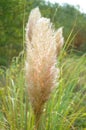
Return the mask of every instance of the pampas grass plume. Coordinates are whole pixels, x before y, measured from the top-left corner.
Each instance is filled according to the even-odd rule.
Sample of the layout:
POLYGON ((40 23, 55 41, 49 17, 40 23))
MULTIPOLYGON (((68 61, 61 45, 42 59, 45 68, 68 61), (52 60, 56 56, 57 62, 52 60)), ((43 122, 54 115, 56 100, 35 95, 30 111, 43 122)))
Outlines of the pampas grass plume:
POLYGON ((36 121, 39 120, 43 110, 43 107, 45 103, 49 98, 50 94, 55 86, 56 81, 58 76, 58 70, 56 67, 57 59, 57 55, 58 55, 63 44, 62 28, 56 31, 52 28, 52 24, 49 19, 42 17, 38 7, 31 11, 28 22, 26 28, 26 45, 27 49, 26 56, 26 79, 27 83, 28 91, 29 98, 32 105, 33 110, 36 117, 36 121))

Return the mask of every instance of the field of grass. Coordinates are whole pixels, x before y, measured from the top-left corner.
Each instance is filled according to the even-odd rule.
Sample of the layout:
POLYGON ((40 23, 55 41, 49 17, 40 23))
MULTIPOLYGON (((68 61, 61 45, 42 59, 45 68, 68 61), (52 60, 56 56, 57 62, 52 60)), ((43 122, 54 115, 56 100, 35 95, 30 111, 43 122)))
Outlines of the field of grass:
MULTIPOLYGON (((29 97, 28 90, 25 73, 25 68, 26 54, 22 52, 20 53, 18 57, 13 58, 11 65, 7 68, 6 68, 2 66, 0 68, 0 130, 86 130, 86 54, 81 55, 81 56, 74 52, 72 48, 69 50, 70 45, 73 40, 75 36, 70 40, 71 35, 73 30, 72 30, 69 35, 68 39, 64 45, 63 49, 57 59, 57 68, 59 67, 60 71, 59 78, 56 84, 55 83, 55 87, 52 91, 48 101, 44 104, 44 106, 42 114, 40 118, 40 120, 36 120, 36 115, 34 113, 31 102, 29 97)), ((44 44, 42 46, 36 45, 38 46, 32 46, 33 45, 31 40, 33 35, 31 36, 27 34, 31 43, 28 48, 32 49, 27 52, 29 56, 34 56, 30 58, 36 59, 35 54, 38 54, 36 50, 34 48, 37 48, 39 46, 39 48, 44 46, 46 48, 44 44), (37 53, 33 53, 32 48, 33 47, 33 49, 37 53), (29 55, 30 53, 33 55, 29 55)), ((54 46, 49 46, 48 48, 50 49, 48 57, 51 56, 51 59, 53 59, 52 57, 54 53, 51 51, 55 48, 51 49, 54 46)), ((47 37, 48 42, 46 43, 50 43, 50 38, 52 39, 52 34, 51 37, 47 37)), ((46 35, 42 41, 45 43, 46 35)), ((61 41, 60 42, 63 40, 61 36, 59 36, 61 41)), ((23 35, 23 45, 24 43, 24 33, 23 35)), ((49 68, 49 74, 52 73, 49 68)), ((38 53, 43 55, 45 53, 41 52, 43 53, 38 53)), ((50 65, 54 63, 50 61, 50 65)), ((46 67, 44 65, 45 69, 45 73, 46 72, 46 67)), ((52 67, 54 66, 48 66, 47 68, 52 67)), ((39 84, 42 84, 41 83, 37 84, 40 88, 39 84)), ((52 83, 52 79, 48 81, 51 81, 52 83)), ((57 37, 58 42, 59 44, 59 41, 57 37)), ((31 62, 29 63, 33 63, 35 62, 31 62)), ((32 87, 34 86, 36 85, 32 85, 32 87)), ((62 31, 61 34, 59 35, 62 35, 62 31)), ((35 97, 37 96, 32 95, 35 97)), ((40 109, 39 111, 36 112, 40 112, 40 109)), ((45 62, 47 61, 48 62, 46 59, 45 62)), ((51 77, 53 77, 52 74, 51 77)), ((35 81, 33 77, 34 82, 35 81)), ((32 30, 32 25, 31 28, 32 30)), ((47 29, 46 27, 45 30, 47 29)), ((36 36, 35 34, 34 37, 36 36)), ((34 64, 33 67, 34 69, 34 64)))
MULTIPOLYGON (((30 80, 32 84, 31 85, 32 88, 30 90, 37 90, 33 92, 31 91, 29 92, 28 86, 27 87, 25 64, 26 58, 25 53, 21 52, 18 57, 14 57, 11 64, 8 68, 6 68, 2 66, 0 68, 0 130, 86 130, 86 76, 86 56, 85 52, 82 56, 78 55, 78 52, 74 53, 73 49, 69 49, 70 45, 73 40, 75 36, 70 40, 71 35, 73 30, 70 33, 68 38, 60 54, 57 59, 57 62, 56 67, 60 69, 59 76, 59 77, 53 89, 49 98, 45 104, 44 105, 40 120, 37 120, 36 117, 37 116, 33 110, 32 105, 34 106, 31 101, 30 98, 30 92, 32 92, 32 96, 39 98, 41 94, 39 94, 44 89, 40 89, 41 88, 39 84, 44 83, 46 82, 44 82, 39 81, 42 83, 36 82, 35 82, 34 77, 35 79, 34 73, 33 74, 30 80), (37 87, 41 90, 35 89, 34 89, 35 87, 33 86, 37 87), (38 87, 33 83, 37 83, 38 87), (34 94, 38 94, 37 96, 34 96, 34 94)), ((51 51, 54 51, 53 43, 50 47, 50 39, 51 38, 52 40, 52 34, 51 37, 46 36, 45 32, 42 34, 45 34, 42 40, 45 44, 45 39, 49 40, 48 41, 47 44, 49 45, 44 44, 41 46, 37 45, 37 46, 34 45, 35 41, 31 42, 32 38, 30 34, 28 34, 28 29, 26 33, 28 38, 26 40, 29 38, 28 45, 28 57, 33 58, 28 60, 28 61, 32 61, 28 63, 30 68, 34 72, 34 59, 39 57, 35 57, 36 53, 40 55, 43 55, 45 59, 42 59, 43 62, 38 61, 44 65, 40 67, 40 71, 44 69, 47 71, 47 68, 50 75, 47 76, 48 78, 51 74, 52 79, 48 80, 52 83, 53 75, 50 69, 49 68, 53 66, 51 65, 55 62, 51 61, 51 59, 53 60, 55 53, 51 51), (48 48, 51 50, 47 56, 44 53, 48 48), (49 56, 49 59, 50 58, 48 68, 47 66, 46 62, 49 56), (45 48, 41 54, 40 52, 40 48, 44 47, 45 48), (31 68, 31 65, 33 65, 33 68, 31 68), (39 49, 37 50, 34 49, 39 49), (47 49, 46 48, 47 45, 47 49)), ((60 30, 60 36, 57 35, 57 42, 59 45, 59 40, 63 41, 61 29, 60 30), (58 41, 58 37, 60 37, 59 39, 58 41)), ((37 35, 40 40, 36 39, 36 37, 35 40, 41 41, 40 35, 37 35)), ((38 114, 40 115, 40 111, 41 110, 37 109, 38 114)), ((44 77, 46 73, 42 76, 45 80, 45 77, 44 77)), ((31 28, 29 26, 29 30, 30 29, 32 29, 32 25, 31 28)), ((41 95, 42 99, 44 95, 41 95)), ((38 67, 37 69, 36 67, 37 71, 38 73, 38 67)), ((38 34, 40 34, 39 32, 38 30, 38 34)), ((24 37, 23 35, 23 39, 24 41, 24 37)), ((35 43, 39 43, 41 42, 37 42, 35 43)), ((38 82, 40 78, 38 78, 38 82)), ((39 99, 36 101, 40 101, 39 99)), ((36 59, 35 64, 37 61, 36 59)), ((43 101, 45 102, 45 100, 42 100, 43 101)), ((49 82, 48 85, 50 85, 49 82)), ((54 65, 55 68, 55 63, 54 65)), ((33 97, 31 98, 34 99, 33 97)))
MULTIPOLYGON (((59 56, 59 60, 58 65, 60 68, 60 73, 59 82, 57 83, 55 88, 51 95, 49 100, 46 103, 43 110, 43 113, 40 120, 39 126, 38 130, 86 130, 86 55, 81 56, 77 56, 77 55, 73 53, 69 54, 66 53, 59 56)), ((13 59, 11 66, 7 69, 2 67, 0 69, 0 130, 35 130, 35 117, 30 103, 29 100, 27 92, 27 88, 25 78, 24 59, 23 55, 13 59)))

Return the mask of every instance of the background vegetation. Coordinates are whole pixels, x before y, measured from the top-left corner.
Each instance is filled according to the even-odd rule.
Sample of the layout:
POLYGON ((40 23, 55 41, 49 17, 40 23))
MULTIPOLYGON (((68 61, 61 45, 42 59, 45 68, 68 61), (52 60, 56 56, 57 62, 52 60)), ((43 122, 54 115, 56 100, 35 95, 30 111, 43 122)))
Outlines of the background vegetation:
POLYGON ((39 130, 86 130, 86 73, 86 18, 86 14, 81 13, 79 10, 72 6, 66 4, 62 6, 56 3, 56 4, 47 3, 43 0, 2 0, 0 3, 0 13, 1 17, 0 22, 0 130, 34 130, 35 124, 34 115, 26 93, 25 72, 24 68, 25 62, 25 41, 24 37, 26 23, 28 19, 29 14, 32 8, 39 6, 40 9, 43 16, 50 18, 54 25, 56 29, 61 26, 65 27, 64 28, 65 45, 58 59, 58 65, 60 68, 60 73, 59 84, 52 93, 49 101, 45 104, 44 111, 40 123, 39 130))
POLYGON ((10 66, 9 65, 12 59, 12 57, 17 56, 18 56, 19 52, 23 50, 24 48, 24 35, 26 23, 28 19, 29 14, 31 9, 37 6, 39 6, 40 9, 43 16, 46 17, 50 18, 52 22, 53 22, 56 29, 61 26, 65 27, 64 28, 64 30, 65 42, 67 38, 72 29, 74 28, 74 30, 72 36, 72 38, 75 34, 76 36, 72 42, 72 44, 71 45, 78 49, 82 53, 86 52, 86 14, 81 13, 78 9, 72 6, 65 4, 62 6, 56 3, 55 4, 47 3, 43 0, 1 0, 0 3, 0 17, 1 15, 0 22, 0 65, 10 66))

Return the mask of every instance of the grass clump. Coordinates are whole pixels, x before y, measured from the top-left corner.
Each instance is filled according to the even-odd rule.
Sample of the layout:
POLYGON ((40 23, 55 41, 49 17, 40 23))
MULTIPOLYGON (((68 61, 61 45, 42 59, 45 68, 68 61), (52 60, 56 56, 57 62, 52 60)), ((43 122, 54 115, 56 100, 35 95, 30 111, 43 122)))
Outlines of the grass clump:
MULTIPOLYGON (((40 130, 67 130, 84 130, 86 127, 86 123, 85 125, 86 119, 86 106, 85 102, 86 98, 86 84, 85 80, 86 78, 86 74, 85 76, 86 71, 85 64, 86 66, 85 56, 78 57, 73 54, 71 54, 65 57, 59 64, 61 68, 58 88, 57 85, 52 94, 49 101, 45 105, 43 110, 43 114, 41 118, 40 126, 40 130)), ((1 68, 0 71, 1 76, 5 78, 5 83, 1 82, 0 83, 1 87, 0 88, 0 129, 9 130, 34 130, 34 126, 35 122, 34 118, 34 114, 31 107, 30 103, 29 103, 27 94, 24 74, 24 67, 23 63, 16 63, 16 61, 14 61, 10 68, 5 71, 1 68)))
MULTIPOLYGON (((45 52, 45 50, 49 49, 49 44, 45 45, 40 37, 40 40, 39 40, 42 44, 41 49, 38 44, 33 45, 33 41, 35 41, 35 38, 31 37, 35 34, 32 33, 36 31, 37 30, 31 31, 34 29, 29 27, 31 30, 27 30, 27 32, 30 31, 31 36, 30 34, 26 35, 29 37, 28 42, 32 45, 28 45, 27 54, 27 59, 29 70, 28 69, 27 73, 25 77, 25 68, 23 56, 19 56, 19 57, 14 59, 11 66, 8 69, 4 68, 0 68, 0 122, 0 129, 7 130, 61 130, 83 130, 86 128, 86 124, 84 123, 86 119, 86 106, 85 102, 86 98, 86 81, 85 83, 86 75, 86 59, 85 61, 86 57, 85 55, 81 56, 77 56, 71 51, 70 55, 66 53, 66 56, 62 55, 67 51, 65 47, 63 48, 62 53, 56 55, 57 47, 56 41, 58 40, 58 36, 55 42, 55 38, 54 40, 55 45, 53 49, 52 50, 52 45, 49 51, 50 52, 46 52, 48 54, 50 54, 45 57, 44 62, 42 56, 45 56, 45 52), (46 86, 42 85, 42 78, 46 80, 47 73, 48 75, 46 68, 48 64, 48 72, 50 72, 53 65, 54 69, 51 74, 50 77, 48 77, 51 84, 47 84, 46 82, 46 86), (59 81, 55 78, 56 82, 53 84, 52 76, 54 80, 55 77, 53 77, 55 73, 53 73, 58 67, 57 67, 58 66, 59 66, 60 69, 59 74, 60 72, 59 81), (41 70, 41 76, 44 75, 41 78, 39 74, 39 77, 41 81, 39 84, 37 74, 34 78, 33 72, 39 72, 35 70, 32 69, 36 67, 37 67, 40 73, 41 70), (35 59, 38 57, 36 57, 39 52, 40 48, 42 51, 40 51, 41 55, 40 59, 42 62, 40 62, 43 66, 40 65, 38 60, 36 63, 35 59), (53 85, 55 85, 54 89, 51 94, 51 89, 53 85), (40 93, 42 93, 42 99, 39 93, 39 89, 40 89, 40 93), (56 56, 58 56, 58 63, 57 60, 56 62, 56 56), (35 105, 35 99, 37 104, 36 107, 35 105), (41 100, 42 104, 38 105, 41 100), (37 85, 39 86, 38 91, 37 90, 37 85), (45 48, 44 51, 42 47, 46 47, 45 48), (26 83, 26 78, 27 76, 27 81, 26 83), (41 118, 36 118, 37 116, 41 118), (50 100, 46 99, 50 98, 50 100), (40 114, 42 111, 42 115, 40 114), (54 60, 51 59, 55 58, 54 60), (32 79, 37 78, 34 80, 32 79), (36 48, 37 50, 34 49, 36 48), (33 56, 34 53, 34 58, 33 56), (45 62, 46 59, 46 64, 45 62), (28 83, 28 88, 27 86, 28 83), (34 89, 34 94, 33 92, 34 89)), ((48 42, 48 43, 53 39, 52 35, 51 36, 48 42)), ((56 37, 59 31, 58 30, 55 34, 54 38, 56 37)), ((51 27, 48 33, 53 34, 52 33, 51 29, 51 27)), ((46 21, 44 18, 39 21, 40 25, 43 19, 46 21)), ((37 23, 36 27, 40 27, 37 23)), ((62 46, 62 44, 59 48, 59 51, 62 46)), ((43 24, 49 24, 45 22, 44 22, 43 24)), ((60 39, 62 35, 62 33, 61 32, 60 39)), ((38 32, 37 36, 40 35, 38 32)), ((63 42, 63 39, 60 41, 63 42)), ((47 38, 49 38, 48 35, 47 38)), ((33 27, 36 28, 35 26, 33 27)), ((47 25, 46 28, 47 30, 47 25)))
MULTIPOLYGON (((85 102, 86 98, 86 83, 85 81, 86 77, 85 72, 86 74, 86 69, 85 67, 86 63, 85 59, 85 55, 80 57, 79 57, 74 54, 69 54, 71 55, 67 55, 64 59, 63 58, 59 64, 60 68, 60 72, 59 83, 56 87, 51 95, 50 99, 45 105, 43 110, 43 114, 40 120, 39 130, 44 130, 78 130, 84 130, 86 127, 86 123, 85 125, 86 119, 86 106, 85 102)), ((1 87, 0 88, 0 129, 9 130, 34 130, 35 126, 35 121, 34 114, 32 110, 32 108, 28 100, 28 96, 27 96, 25 80, 23 63, 14 61, 10 67, 6 71, 2 69, 0 69, 0 73, 2 77, 4 77, 5 82, 3 86, 3 82, 0 82, 1 87)))

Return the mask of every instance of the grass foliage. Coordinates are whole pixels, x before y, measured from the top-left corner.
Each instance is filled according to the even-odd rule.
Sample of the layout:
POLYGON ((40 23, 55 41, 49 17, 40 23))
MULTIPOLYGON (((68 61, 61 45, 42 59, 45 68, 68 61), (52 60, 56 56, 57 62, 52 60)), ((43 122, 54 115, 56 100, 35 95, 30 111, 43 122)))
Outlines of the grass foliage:
MULTIPOLYGON (((72 54, 61 55, 59 56, 59 60, 58 64, 60 67, 60 72, 59 83, 53 91, 49 101, 45 104, 42 116, 40 122, 39 130, 85 130, 86 128, 86 123, 85 125, 86 119, 86 102, 85 104, 86 96, 86 81, 85 83, 86 75, 86 56, 84 55, 80 57, 76 56, 75 54, 71 53, 72 54)), ((27 89, 25 81, 25 77, 24 62, 20 59, 23 59, 23 56, 14 59, 11 66, 7 69, 3 68, 0 68, 0 130, 35 130, 35 120, 33 112, 30 104, 29 101, 27 93, 27 89)))
MULTIPOLYGON (((36 129, 35 124, 35 117, 28 97, 26 81, 25 76, 25 59, 22 53, 16 58, 13 59, 12 63, 9 68, 6 68, 2 66, 0 68, 0 130, 86 130, 86 102, 86 55, 79 56, 73 53, 71 48, 71 53, 67 53, 68 45, 71 36, 71 32, 63 49, 58 58, 58 65, 60 69, 60 71, 59 84, 56 84, 56 86, 50 97, 50 98, 46 103, 43 110, 43 113, 40 120, 40 124, 38 129, 36 129)), ((73 40, 72 38, 71 41, 73 40)))

